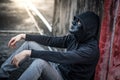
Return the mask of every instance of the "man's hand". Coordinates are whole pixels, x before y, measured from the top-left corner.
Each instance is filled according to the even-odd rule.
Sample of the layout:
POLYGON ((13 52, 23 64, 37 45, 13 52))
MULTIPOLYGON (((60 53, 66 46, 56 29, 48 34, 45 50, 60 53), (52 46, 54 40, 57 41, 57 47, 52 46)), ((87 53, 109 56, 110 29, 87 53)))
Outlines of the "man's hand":
POLYGON ((15 48, 16 47, 16 43, 22 39, 25 39, 26 38, 26 34, 20 34, 16 36, 11 38, 9 42, 8 43, 8 47, 15 48))
POLYGON ((16 65, 14 66, 19 67, 19 63, 27 57, 31 55, 31 50, 25 50, 21 52, 14 56, 12 61, 11 64, 16 65))

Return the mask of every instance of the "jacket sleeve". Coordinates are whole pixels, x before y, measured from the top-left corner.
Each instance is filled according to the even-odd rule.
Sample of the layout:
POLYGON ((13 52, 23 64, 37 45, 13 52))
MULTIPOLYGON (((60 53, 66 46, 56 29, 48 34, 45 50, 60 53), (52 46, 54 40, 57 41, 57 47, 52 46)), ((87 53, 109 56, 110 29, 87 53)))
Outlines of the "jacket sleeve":
POLYGON ((56 63, 61 63, 65 64, 63 63, 68 64, 78 63, 85 64, 89 64, 95 62, 95 61, 98 57, 97 56, 98 52, 96 55, 96 52, 91 50, 82 50, 76 51, 76 50, 64 52, 60 52, 48 51, 40 51, 32 50, 31 57, 36 58, 40 58, 46 60, 46 61, 50 61, 56 63))
POLYGON ((67 46, 67 44, 69 40, 68 41, 69 37, 68 36, 58 37, 52 37, 40 35, 26 35, 26 39, 24 40, 29 41, 34 41, 38 43, 46 46, 57 47, 62 48, 66 48, 67 46))

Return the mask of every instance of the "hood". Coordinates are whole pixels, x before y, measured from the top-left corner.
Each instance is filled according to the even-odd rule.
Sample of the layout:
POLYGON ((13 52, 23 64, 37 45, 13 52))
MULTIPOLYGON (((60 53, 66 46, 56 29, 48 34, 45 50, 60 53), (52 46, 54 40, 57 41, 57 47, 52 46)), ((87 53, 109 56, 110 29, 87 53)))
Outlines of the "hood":
POLYGON ((82 35, 80 34, 74 36, 78 39, 76 40, 79 40, 81 42, 83 42, 89 40, 93 38, 97 38, 98 34, 99 24, 99 16, 97 15, 93 12, 87 11, 89 12, 86 12, 76 16, 78 18, 79 18, 80 21, 83 26, 83 30, 82 35))

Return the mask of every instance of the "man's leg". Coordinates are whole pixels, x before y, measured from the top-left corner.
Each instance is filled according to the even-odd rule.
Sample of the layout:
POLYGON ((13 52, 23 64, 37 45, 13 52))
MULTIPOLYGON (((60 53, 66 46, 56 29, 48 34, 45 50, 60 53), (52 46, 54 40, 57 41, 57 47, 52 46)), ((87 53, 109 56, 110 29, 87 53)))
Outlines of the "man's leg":
POLYGON ((40 45, 35 42, 29 41, 25 41, 27 42, 24 42, 22 46, 19 48, 13 53, 12 54, 6 61, 2 64, 1 69, 5 71, 12 71, 18 69, 13 65, 11 63, 13 56, 24 50, 32 50, 30 49, 39 50, 44 50, 40 45))
POLYGON ((36 80, 40 77, 42 77, 42 80, 63 80, 62 76, 61 76, 60 72, 55 69, 54 66, 50 65, 47 61, 41 59, 38 59, 34 60, 34 61, 30 66, 21 76, 18 80, 36 80))

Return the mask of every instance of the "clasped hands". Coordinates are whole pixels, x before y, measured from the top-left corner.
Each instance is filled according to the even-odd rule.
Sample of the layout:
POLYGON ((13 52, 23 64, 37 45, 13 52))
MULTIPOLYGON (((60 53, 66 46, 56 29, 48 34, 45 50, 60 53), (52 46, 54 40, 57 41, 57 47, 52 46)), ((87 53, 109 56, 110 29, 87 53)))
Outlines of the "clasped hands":
MULTIPOLYGON (((11 64, 16 65, 14 66, 19 67, 19 63, 26 58, 26 57, 31 55, 31 50, 24 50, 14 56, 11 62, 11 64)), ((20 34, 16 36, 11 38, 8 44, 8 47, 13 48, 17 47, 16 46, 16 43, 22 39, 25 39, 26 35, 27 34, 20 34)))

